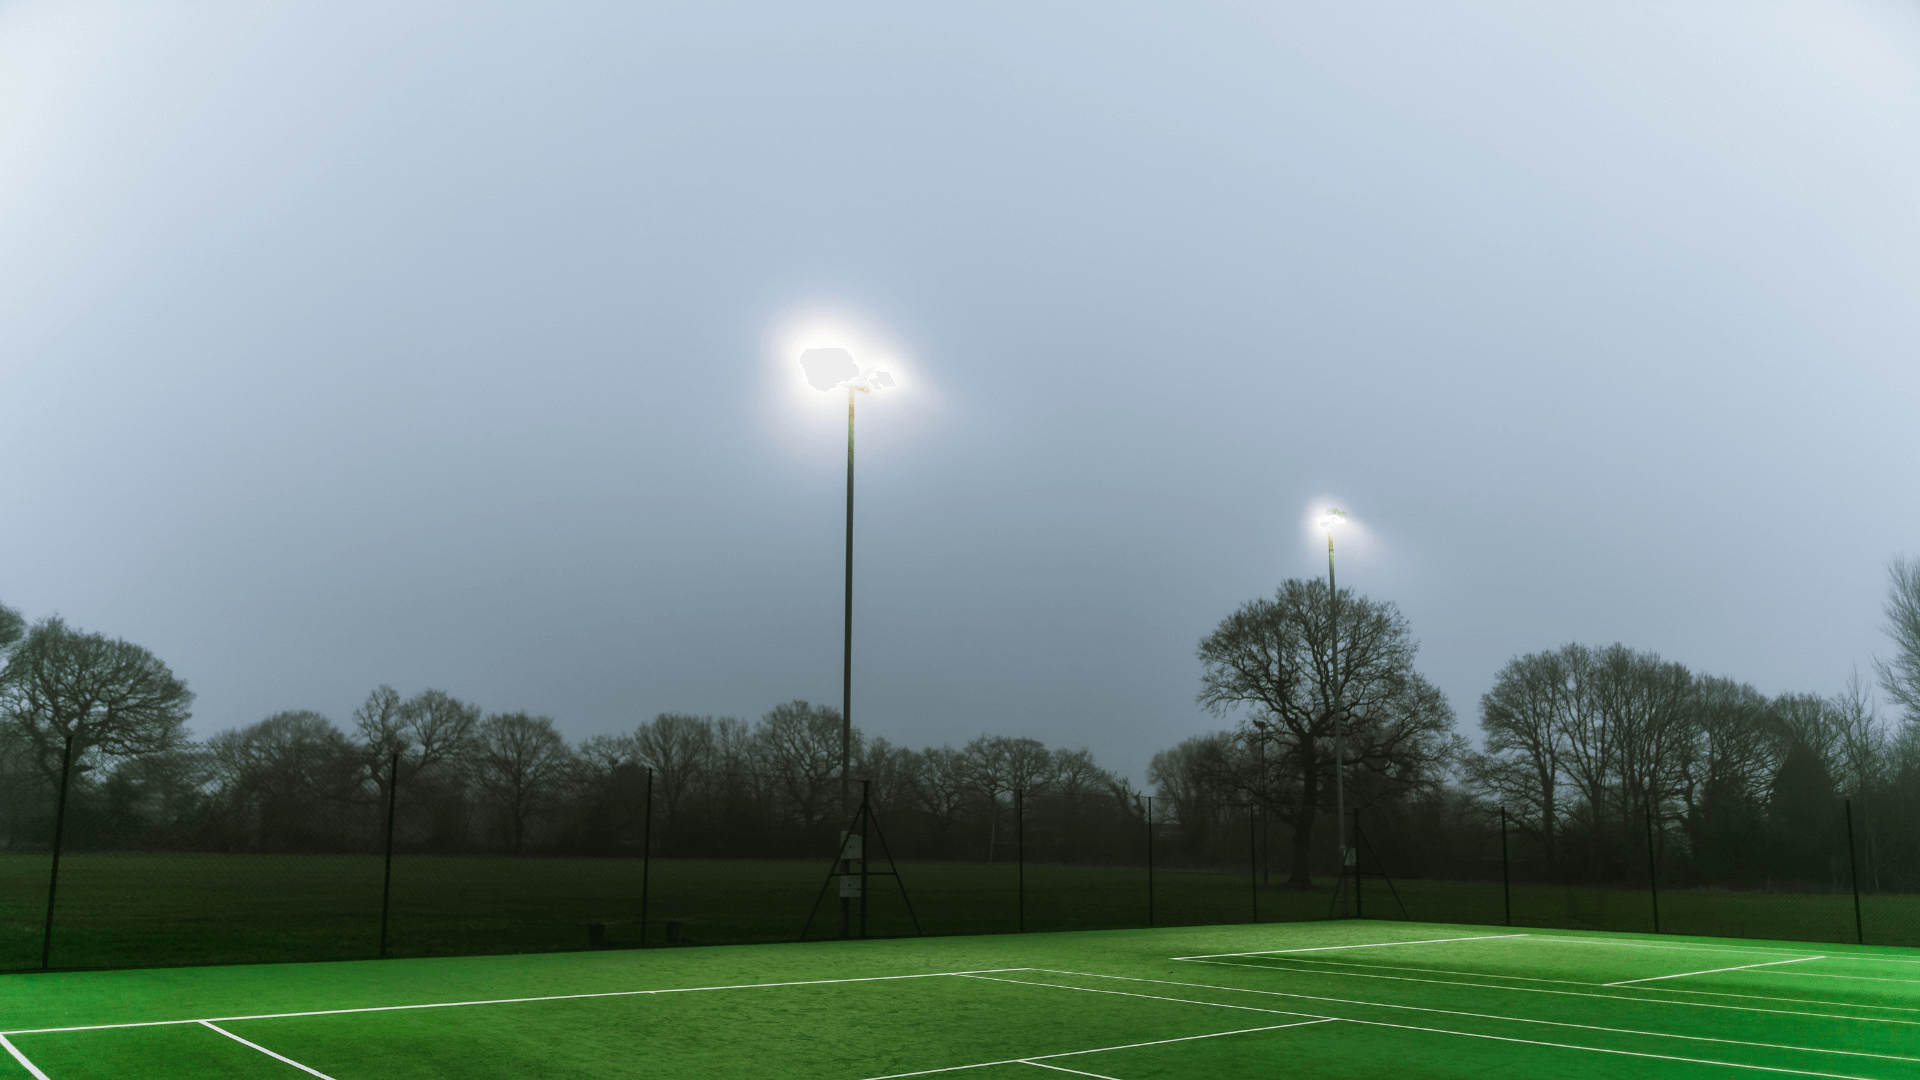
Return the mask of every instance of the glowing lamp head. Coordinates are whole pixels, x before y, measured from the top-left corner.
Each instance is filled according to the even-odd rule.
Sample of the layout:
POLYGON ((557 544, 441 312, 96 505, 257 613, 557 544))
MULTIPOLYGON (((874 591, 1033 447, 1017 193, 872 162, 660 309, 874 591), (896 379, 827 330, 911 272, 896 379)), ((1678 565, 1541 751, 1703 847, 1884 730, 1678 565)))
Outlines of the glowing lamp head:
POLYGON ((1330 533, 1338 526, 1345 523, 1347 516, 1345 511, 1335 508, 1328 508, 1319 520, 1320 526, 1330 533))
POLYGON ((844 348, 831 347, 805 350, 798 359, 809 385, 822 392, 831 391, 844 386, 864 392, 879 388, 891 388, 897 384, 888 372, 878 370, 864 376, 850 353, 844 348))

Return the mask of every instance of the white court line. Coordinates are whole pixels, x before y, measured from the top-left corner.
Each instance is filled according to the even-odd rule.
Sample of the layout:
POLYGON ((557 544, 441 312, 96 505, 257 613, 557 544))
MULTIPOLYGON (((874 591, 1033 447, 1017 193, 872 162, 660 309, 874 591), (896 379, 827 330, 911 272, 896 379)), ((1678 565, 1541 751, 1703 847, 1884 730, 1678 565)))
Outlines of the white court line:
POLYGON ((1443 939, 1429 939, 1336 946, 1273 950, 1218 954, 1200 954, 1193 956, 1170 957, 1173 960, 1194 960, 1218 957, 1233 957, 1288 954, 1306 952, 1331 951, 1407 945, 1518 938, 1531 936, 1524 933, 1489 935, 1443 939))
POLYGON ((1920 985, 1920 980, 1910 979, 1900 979, 1807 972, 1799 972, 1780 972, 1775 974, 1796 977, 1811 977, 1860 981, 1866 981, 1885 982, 1912 985, 1920 985))
POLYGON ((588 993, 318 1010, 279 1013, 25 1029, 0 1032, 0 1036, 56 1033, 204 1023, 223 1023, 259 1020, 502 1004, 750 989, 857 983, 943 977, 1027 970, 1017 967, 966 972, 949 972, 891 976, 812 980, 588 993))
MULTIPOLYGON (((978 975, 966 975, 961 977, 1019 985, 1072 990, 1088 993, 1128 997, 1179 1003, 1196 1004, 1242 1011, 1253 1011, 1271 1014, 1306 1017, 1310 1020, 1326 1020, 1331 1018, 1293 1011, 1227 1004, 1128 992, 1068 986, 1059 984, 1000 978, 978 975)), ((1067 972, 1054 972, 1061 974, 1080 974, 1067 972)), ((1046 971, 1050 969, 1028 969, 1046 971)), ((1131 980, 1136 981, 1155 981, 1151 980, 1131 980)))
POLYGON ((4 1036, 0 1034, 0 1047, 4 1049, 37 1080, 50 1080, 47 1076, 30 1061, 16 1046, 4 1036))
MULTIPOLYGON (((1919 1063, 1920 1057, 1784 1044, 1775 1044, 1725 1038, 1632 1029, 1495 1014, 1486 1014, 1448 1009, 1305 995, 1166 980, 1041 969, 1032 970, 1072 976, 1219 990, 1227 992, 1289 997, 1318 1002, 1336 1003, 1498 1021, 1570 1028, 1606 1033, 1713 1043, 1758 1048, 1919 1063)), ((994 979, 1000 981, 1078 990, 1083 988, 1058 984, 1028 983, 1022 980, 994 979)), ((1160 998, 1164 1000, 1203 1004, 1213 1004, 1178 998, 1160 998)), ((1333 1017, 1340 1020, 1352 1020, 1348 1017, 1333 1017)))
POLYGON ((899 1080, 906 1077, 923 1076, 1010 1064, 1033 1064, 1045 1060, 1111 1051, 1163 1045, 1243 1034, 1256 1033, 1329 1022, 1331 1017, 1306 1021, 1190 1036, 1180 1037, 1051 1054, 1025 1057, 908 1072, 869 1078, 866 1080, 899 1080))
POLYGON ((1825 959, 1824 955, 1759 963, 1660 976, 1618 981, 1602 984, 1607 987, 1626 986, 1641 983, 1689 977, 1707 974, 1756 969, 1773 966, 1825 959))
MULTIPOLYGON (((1375 971, 1406 971, 1514 981, 1546 983, 1597 988, 1604 985, 1584 981, 1428 968, 1403 965, 1371 964, 1309 958, 1283 958, 1302 964, 1337 965, 1375 971)), ((1839 1008, 1881 1011, 1920 1012, 1920 1006, 1891 1006, 1818 999, 1805 999, 1768 995, 1645 986, 1635 986, 1630 989, 1644 992, 1728 997, 1788 1003, 1821 1005, 1839 1008)), ((1885 980, 1859 976, 1827 975, 1803 972, 1780 972, 1781 975, 1883 981, 1906 983, 1914 980, 1885 980)), ((1350 975, 1356 973, 1310 969, 1282 968, 1256 965, 1233 965, 1271 971, 1300 971, 1330 975, 1350 975)), ((1497 984, 1459 983, 1448 985, 1478 986, 1491 989, 1528 989, 1501 986, 1497 984)), ((1655 1000, 1605 995, 1594 995, 1625 1001, 1650 1001, 1655 1000)))
POLYGON ((1118 1080, 1116 1078, 1094 1073, 1082 1071, 1036 1061, 1023 1060, 1019 1063, 1040 1068, 1093 1078, 1097 1080, 1118 1080))
MULTIPOLYGON (((1795 1069, 1779 1066, 1769 1066, 1609 1048, 1557 1043, 1548 1041, 1393 1023, 1337 1017, 1327 1019, 1361 1025, 1466 1037, 1520 1044, 1591 1052, 1646 1059, 1674 1061, 1789 1075, 1820 1077, 1826 1080, 1878 1080, 1878 1078, 1795 1069)), ((1136 979, 1129 977, 1092 975, 1088 973, 1054 972, 1061 974, 1087 975, 1099 978, 1122 978, 1131 981, 1160 982, 1165 980, 1136 979)), ((1824 1051, 1834 1053, 1855 1053, 1844 1051, 1824 1051)), ((1082 989, 1063 985, 1062 989, 1082 989)), ((1743 1044, 1761 1047, 1766 1044, 1743 1044)), ((1807 1049, 1811 1048, 1793 1047, 1788 1049, 1807 1049)), ((1193 1002, 1197 1004, 1213 1004, 1206 1002, 1193 1002)), ((1886 1055, 1859 1055, 1881 1057, 1886 1055)), ((1422 1009, 1418 1011, 1443 1011, 1422 1009)), ((903 1076, 920 1074, 895 1074, 903 1076)), ((1378 1003, 1355 1003, 1372 1005, 1378 1003)), ((1518 1018, 1500 1017, 1509 1020, 1518 1018)), ((1238 988, 1216 988, 1230 990, 1238 988)), ((1258 993, 1268 993, 1260 991, 1248 991, 1258 993)))
MULTIPOLYGON (((1920 1021, 1891 1018, 1869 1017, 1691 1001, 1648 998, 1634 998, 1613 994, 1605 994, 1449 980, 1415 979, 1401 976, 1317 970, 1315 974, 1343 977, 1369 978, 1426 984, 1593 998, 1608 1000, 1749 1012, 1920 1027, 1920 1021)), ((1193 960, 1193 962, 1218 966, 1234 966, 1269 972, 1281 970, 1271 966, 1216 960, 1193 960)), ((1627 989, 1676 993, 1704 994, 1709 992, 1649 987, 1628 987, 1627 989)), ((1823 1002, 1812 1002, 1847 1008, 1878 1008, 1823 1002)), ((1799 999, 1780 999, 1794 1002, 1799 999)), ((1271 991, 1249 991, 1267 993, 1271 991)))
POLYGON ((312 1068, 234 1034, 208 1021, 198 1021, 201 1025, 243 1045, 265 1054, 322 1080, 333 1080, 333 1078, 312 1068))
MULTIPOLYGON (((1749 952, 1774 955, 1801 953, 1805 950, 1756 946, 1716 946, 1604 940, 1534 934, 1530 936, 1537 942, 1561 942, 1604 946, 1712 952, 1749 952)), ((1920 964, 1920 960, 1868 955, 1856 953, 1828 954, 1828 959, 1838 962, 1855 961, 1906 964, 1920 964)))

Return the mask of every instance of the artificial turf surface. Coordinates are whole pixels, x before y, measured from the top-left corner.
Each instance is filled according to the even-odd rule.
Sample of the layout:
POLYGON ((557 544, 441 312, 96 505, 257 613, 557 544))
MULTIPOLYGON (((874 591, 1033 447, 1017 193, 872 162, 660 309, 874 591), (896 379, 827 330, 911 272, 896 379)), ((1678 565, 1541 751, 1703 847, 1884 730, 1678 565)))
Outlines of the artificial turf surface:
MULTIPOLYGON (((641 1077, 740 1076, 867 1078, 920 1074, 994 1079, 1051 1074, 1126 1079, 1336 1074, 1400 1078, 1817 1076, 1873 1079, 1920 1076, 1920 956, 1903 949, 1353 920, 1349 921, 532 955, 14 975, 0 979, 0 1027, 10 1045, 47 1079, 323 1077, 347 1080, 544 1076, 641 1077)), ((36 1075, 12 1056, 0 1056, 0 1080, 36 1075)))

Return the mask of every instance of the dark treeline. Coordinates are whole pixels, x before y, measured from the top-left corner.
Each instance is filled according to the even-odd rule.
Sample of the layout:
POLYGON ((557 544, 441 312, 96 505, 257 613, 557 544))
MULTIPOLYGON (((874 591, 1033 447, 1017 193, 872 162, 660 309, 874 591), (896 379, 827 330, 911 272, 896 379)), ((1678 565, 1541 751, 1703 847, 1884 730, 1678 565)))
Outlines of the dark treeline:
MULTIPOLYGON (((154 734, 135 752, 89 746, 70 771, 66 845, 76 850, 153 850, 227 852, 369 852, 382 847, 390 788, 394 793, 396 849, 404 852, 632 855, 640 849, 651 769, 653 852, 678 857, 807 857, 830 853, 847 822, 839 801, 841 726, 838 710, 797 701, 777 706, 754 721, 665 713, 620 736, 598 735, 570 745, 548 717, 516 713, 484 715, 480 708, 433 689, 408 698, 381 686, 342 728, 317 712, 285 712, 197 743, 174 731, 154 734)), ((853 775, 870 781, 872 801, 897 858, 1012 860, 1018 808, 1030 859, 1108 863, 1136 859, 1144 845, 1144 801, 1127 783, 1099 766, 1089 750, 1051 750, 1035 739, 981 736, 961 747, 906 748, 853 731, 853 775)), ((16 727, 0 738, 0 780, 6 791, 0 838, 11 851, 43 849, 52 831, 63 742, 29 738, 16 727)))
MULTIPOLYGON (((1304 889, 1339 865, 1332 825, 1339 759, 1346 807, 1360 814, 1371 858, 1403 877, 1488 879, 1500 875, 1503 818, 1512 873, 1521 880, 1600 884, 1644 882, 1651 858, 1669 885, 1834 890, 1849 888, 1855 865, 1866 891, 1920 891, 1920 564, 1894 561, 1886 611, 1895 658, 1875 664, 1878 684, 1902 715, 1884 721, 1858 678, 1836 697, 1762 692, 1629 647, 1572 645, 1513 658, 1480 701, 1481 748, 1461 737, 1446 698, 1413 668, 1418 643, 1395 605, 1298 579, 1232 613, 1200 645, 1201 703, 1235 724, 1156 754, 1148 773, 1153 803, 1084 750, 1051 749, 1035 739, 984 735, 962 745, 912 749, 854 731, 852 777, 866 782, 893 854, 908 859, 1012 860, 1019 836, 1031 861, 1136 864, 1144 860, 1150 814, 1157 858, 1170 865, 1243 868, 1256 857, 1270 876, 1304 889)), ((69 754, 68 842, 77 849, 233 852, 368 852, 381 848, 390 800, 401 852, 633 855, 639 851, 651 774, 653 853, 686 858, 812 858, 831 853, 852 809, 841 804, 839 712, 795 700, 753 720, 663 713, 627 732, 569 743, 546 716, 493 713, 434 689, 405 698, 383 685, 342 725, 313 712, 288 712, 194 743, 184 733, 192 694, 147 650, 46 619, 32 626, 0 606, 0 843, 9 851, 45 850, 69 754)))

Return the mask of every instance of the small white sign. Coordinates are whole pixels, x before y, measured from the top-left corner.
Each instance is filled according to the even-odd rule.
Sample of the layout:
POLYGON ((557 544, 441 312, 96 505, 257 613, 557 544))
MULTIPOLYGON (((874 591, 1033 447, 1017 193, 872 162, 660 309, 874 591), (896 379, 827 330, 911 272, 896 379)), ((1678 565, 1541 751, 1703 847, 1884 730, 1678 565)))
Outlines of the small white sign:
POLYGON ((847 860, 859 860, 864 858, 863 851, 863 837, 857 833, 843 833, 839 858, 847 860))
POLYGON ((857 897, 861 896, 861 875, 849 874, 840 876, 840 889, 839 894, 842 898, 857 897))

